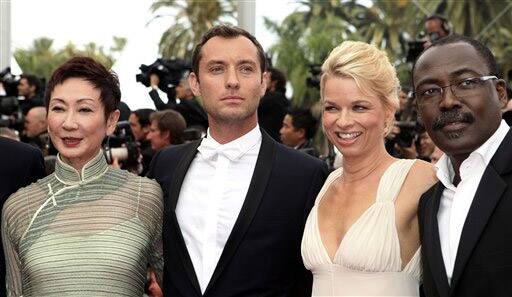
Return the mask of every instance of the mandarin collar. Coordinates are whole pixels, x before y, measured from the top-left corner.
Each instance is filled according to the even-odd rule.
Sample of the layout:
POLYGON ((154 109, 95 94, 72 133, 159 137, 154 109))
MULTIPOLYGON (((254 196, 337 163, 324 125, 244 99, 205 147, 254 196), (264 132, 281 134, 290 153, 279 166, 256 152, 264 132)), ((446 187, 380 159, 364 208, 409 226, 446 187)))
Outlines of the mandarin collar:
POLYGON ((55 175, 58 180, 67 185, 74 185, 80 183, 86 182, 89 180, 96 178, 100 175, 104 174, 107 170, 109 165, 106 161, 101 149, 98 154, 84 165, 80 172, 65 162, 61 159, 60 155, 61 154, 57 155, 57 159, 55 167, 55 175))

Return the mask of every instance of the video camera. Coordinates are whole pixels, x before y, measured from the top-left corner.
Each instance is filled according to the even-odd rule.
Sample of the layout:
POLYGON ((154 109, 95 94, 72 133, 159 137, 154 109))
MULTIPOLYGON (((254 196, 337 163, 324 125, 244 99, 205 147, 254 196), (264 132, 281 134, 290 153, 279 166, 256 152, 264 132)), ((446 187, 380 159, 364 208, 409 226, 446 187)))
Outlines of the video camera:
POLYGON ((180 59, 161 59, 159 58, 153 63, 149 65, 142 64, 139 68, 141 71, 141 73, 136 75, 136 81, 141 83, 147 87, 150 87, 150 74, 157 74, 160 80, 158 87, 163 91, 167 93, 176 86, 178 85, 183 76, 186 71, 190 71, 191 67, 189 63, 184 60, 180 59))

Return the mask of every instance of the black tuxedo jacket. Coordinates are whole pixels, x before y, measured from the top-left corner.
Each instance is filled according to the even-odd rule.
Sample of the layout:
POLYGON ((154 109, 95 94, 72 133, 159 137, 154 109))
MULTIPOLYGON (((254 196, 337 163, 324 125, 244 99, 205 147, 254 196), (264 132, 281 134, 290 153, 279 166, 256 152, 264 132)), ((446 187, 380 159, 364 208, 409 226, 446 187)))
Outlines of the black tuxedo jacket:
MULTIPOLYGON (((28 185, 45 176, 44 161, 41 151, 29 145, 6 138, 0 136, 0 208, 2 207, 6 199, 20 188, 28 185)), ((5 266, 3 249, 3 245, 0 244, 0 296, 6 296, 5 287, 5 266)), ((1 241, 1 232, 0 234, 0 243, 1 241)))
POLYGON ((420 235, 422 246, 423 278, 423 289, 426 297, 434 297, 461 296, 467 297, 476 296, 512 296, 512 130, 510 130, 485 170, 477 189, 463 228, 457 253, 451 284, 448 283, 440 245, 437 216, 441 196, 444 189, 443 185, 439 182, 423 195, 420 201, 418 213, 420 226, 420 235))
MULTIPOLYGON (((249 189, 241 210, 211 279, 203 296, 229 297, 234 296, 255 297, 274 296, 285 297, 311 296, 311 275, 303 266, 300 250, 302 234, 307 216, 328 173, 326 165, 319 160, 279 144, 263 132, 262 143, 249 189)), ((164 296, 182 297, 202 296, 196 275, 175 215, 175 211, 182 183, 189 167, 196 154, 200 142, 196 141, 185 145, 170 147, 155 155, 148 177, 156 178, 164 190, 165 210, 163 232, 164 254, 165 261, 164 272, 164 296)))

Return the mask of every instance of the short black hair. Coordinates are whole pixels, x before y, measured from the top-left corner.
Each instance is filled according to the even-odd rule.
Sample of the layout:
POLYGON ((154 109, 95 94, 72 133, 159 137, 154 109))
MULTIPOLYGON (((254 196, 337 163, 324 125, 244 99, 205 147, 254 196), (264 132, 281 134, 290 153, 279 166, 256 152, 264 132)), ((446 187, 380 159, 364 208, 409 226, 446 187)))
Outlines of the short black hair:
POLYGON ((286 93, 286 78, 284 73, 278 69, 276 68, 271 67, 267 70, 269 71, 271 76, 270 78, 271 82, 276 82, 275 87, 275 91, 284 94, 286 93))
POLYGON ((293 128, 297 130, 300 129, 305 129, 305 135, 306 139, 310 139, 314 137, 317 129, 318 120, 314 117, 309 109, 301 108, 297 107, 293 107, 288 110, 287 114, 291 117, 293 128))
POLYGON ((432 48, 445 45, 459 43, 466 43, 472 46, 477 52, 479 56, 483 58, 489 70, 489 75, 493 75, 499 78, 499 69, 495 58, 493 54, 489 48, 477 40, 469 37, 455 34, 453 34, 435 41, 428 47, 422 51, 415 61, 412 68, 411 77, 411 82, 414 89, 414 72, 417 62, 423 54, 432 48))
POLYGON ((20 79, 26 79, 29 86, 34 86, 36 87, 35 92, 37 94, 41 91, 42 87, 42 83, 40 79, 36 76, 31 74, 22 74, 20 77, 20 79))
POLYGON ((214 37, 220 37, 229 39, 236 38, 240 36, 248 38, 255 46, 257 50, 258 59, 260 64, 261 73, 265 72, 266 68, 266 62, 265 53, 261 45, 254 36, 247 31, 241 28, 234 26, 226 24, 222 24, 213 27, 202 36, 199 42, 195 47, 193 51, 192 58, 192 71, 199 77, 199 64, 202 57, 202 48, 207 41, 214 37))
POLYGON ((82 79, 92 84, 92 86, 100 91, 100 101, 104 107, 105 119, 113 112, 118 109, 118 106, 121 99, 121 94, 118 77, 116 73, 107 69, 107 68, 97 61, 89 57, 78 56, 72 58, 63 64, 54 71, 49 81, 45 94, 45 105, 47 110, 48 110, 52 92, 57 85, 64 83, 67 79, 74 78, 82 79))
POLYGON ((142 126, 140 127, 146 127, 150 125, 151 124, 150 120, 150 116, 155 110, 147 108, 142 108, 144 109, 138 109, 132 112, 132 113, 136 115, 140 125, 142 126))

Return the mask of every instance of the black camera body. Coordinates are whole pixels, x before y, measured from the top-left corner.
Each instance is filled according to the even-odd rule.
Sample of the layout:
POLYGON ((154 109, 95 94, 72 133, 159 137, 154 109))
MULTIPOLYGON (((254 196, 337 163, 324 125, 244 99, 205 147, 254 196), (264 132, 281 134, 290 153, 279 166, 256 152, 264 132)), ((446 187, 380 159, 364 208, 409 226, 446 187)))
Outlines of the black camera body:
POLYGON ((315 89, 320 89, 320 83, 322 70, 320 64, 313 64, 309 65, 309 75, 306 79, 306 82, 307 86, 317 88, 315 89))
POLYGON ((395 125, 400 128, 400 132, 395 138, 395 143, 399 145, 401 147, 410 147, 417 138, 418 133, 421 129, 421 125, 417 124, 419 123, 415 121, 398 121, 394 123, 396 124, 395 125))
POLYGON ((122 164, 131 167, 138 166, 139 162, 139 146, 132 132, 129 121, 119 121, 117 125, 113 135, 107 136, 104 141, 103 147, 103 151, 107 161, 110 164, 112 164, 115 158, 124 163, 122 164))
POLYGON ((7 127, 12 128, 18 130, 22 130, 24 121, 18 98, 17 99, 18 93, 17 87, 19 83, 19 78, 11 73, 10 66, 0 72, 0 83, 2 84, 5 94, 0 95, 0 127, 7 127))
POLYGON ((163 91, 167 93, 176 86, 178 85, 183 76, 186 71, 190 71, 191 67, 189 63, 184 60, 180 59, 157 59, 155 62, 149 65, 142 64, 139 68, 141 71, 141 73, 136 75, 136 81, 141 83, 147 87, 150 87, 150 74, 157 74, 160 80, 158 87, 163 91))

